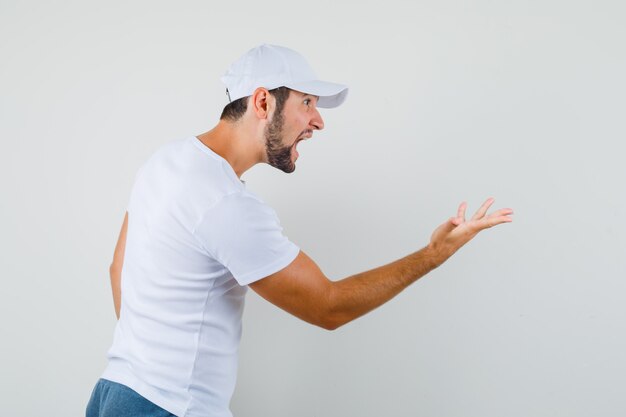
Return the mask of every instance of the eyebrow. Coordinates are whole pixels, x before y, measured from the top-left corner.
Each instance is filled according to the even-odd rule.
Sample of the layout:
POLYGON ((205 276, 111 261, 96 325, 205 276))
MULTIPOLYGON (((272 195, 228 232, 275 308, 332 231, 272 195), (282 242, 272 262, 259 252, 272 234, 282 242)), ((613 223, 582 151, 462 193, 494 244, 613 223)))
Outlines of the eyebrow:
POLYGON ((314 95, 306 93, 303 93, 303 98, 306 97, 312 97, 316 99, 317 102, 319 100, 319 96, 314 95))

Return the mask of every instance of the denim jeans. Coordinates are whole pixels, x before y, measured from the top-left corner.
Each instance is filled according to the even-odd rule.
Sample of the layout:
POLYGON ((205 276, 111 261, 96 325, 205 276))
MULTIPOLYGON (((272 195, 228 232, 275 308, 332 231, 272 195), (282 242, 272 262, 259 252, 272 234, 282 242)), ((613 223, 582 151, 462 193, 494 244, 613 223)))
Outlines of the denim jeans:
POLYGON ((174 415, 165 410, 146 399, 131 389, 121 384, 110 381, 101 378, 97 383, 93 391, 86 410, 86 417, 175 417, 174 415))

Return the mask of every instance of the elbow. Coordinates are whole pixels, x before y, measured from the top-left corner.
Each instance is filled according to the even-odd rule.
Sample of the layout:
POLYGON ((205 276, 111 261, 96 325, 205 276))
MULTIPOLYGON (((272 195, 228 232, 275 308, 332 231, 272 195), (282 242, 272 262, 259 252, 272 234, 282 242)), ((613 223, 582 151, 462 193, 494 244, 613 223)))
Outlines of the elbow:
POLYGON ((343 324, 333 320, 325 320, 319 323, 318 322, 318 326, 324 329, 324 330, 333 331, 340 327, 343 324))
POLYGON ((329 331, 333 331, 337 329, 350 321, 350 318, 344 315, 343 315, 336 311, 330 311, 326 312, 320 320, 318 326, 324 329, 329 331))
POLYGON ((329 331, 334 331, 351 320, 344 314, 341 314, 341 310, 338 308, 339 304, 337 301, 337 297, 335 287, 332 285, 327 288, 322 304, 326 306, 318 316, 317 325, 322 328, 329 331))
POLYGON ((324 327, 325 330, 329 331, 333 331, 337 329, 346 323, 338 323, 334 322, 324 327))
POLYGON ((329 316, 322 314, 318 314, 314 315, 294 315, 297 317, 307 323, 313 325, 322 329, 331 331, 335 330, 345 323, 343 323, 329 316))
POLYGON ((353 318, 350 318, 349 316, 337 314, 329 314, 325 319, 319 326, 326 330, 333 331, 352 321, 353 318))
POLYGON ((123 266, 116 262, 114 262, 110 265, 109 270, 109 271, 111 279, 119 277, 121 275, 122 267, 123 266))

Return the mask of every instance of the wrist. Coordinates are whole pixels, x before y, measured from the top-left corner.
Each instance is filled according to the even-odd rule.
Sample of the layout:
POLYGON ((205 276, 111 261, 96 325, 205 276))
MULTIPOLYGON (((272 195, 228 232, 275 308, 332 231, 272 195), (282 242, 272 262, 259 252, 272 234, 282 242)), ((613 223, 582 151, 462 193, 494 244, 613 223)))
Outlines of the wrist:
POLYGON ((450 256, 445 256, 443 249, 440 245, 435 244, 431 241, 424 249, 425 254, 427 258, 430 262, 430 266, 434 269, 438 267, 445 262, 445 260, 450 256))

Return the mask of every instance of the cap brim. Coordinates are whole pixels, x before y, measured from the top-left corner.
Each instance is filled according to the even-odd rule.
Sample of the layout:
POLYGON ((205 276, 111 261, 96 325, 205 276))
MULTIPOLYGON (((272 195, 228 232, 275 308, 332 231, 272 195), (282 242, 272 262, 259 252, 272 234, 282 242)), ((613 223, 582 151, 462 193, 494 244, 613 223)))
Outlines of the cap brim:
POLYGON ((345 101, 349 90, 347 86, 340 84, 318 80, 295 83, 284 86, 288 87, 288 88, 308 94, 318 96, 317 107, 324 108, 332 108, 337 107, 345 101))

